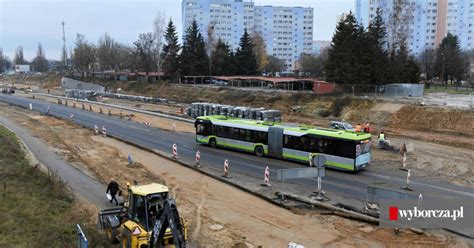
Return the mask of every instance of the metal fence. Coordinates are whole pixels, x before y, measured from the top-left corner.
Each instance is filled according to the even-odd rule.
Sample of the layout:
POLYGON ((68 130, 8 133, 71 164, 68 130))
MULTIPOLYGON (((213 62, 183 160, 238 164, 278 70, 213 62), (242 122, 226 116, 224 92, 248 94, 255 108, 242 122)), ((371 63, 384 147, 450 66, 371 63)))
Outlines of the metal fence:
POLYGON ((337 85, 335 88, 335 92, 353 95, 354 96, 371 96, 380 97, 422 97, 424 93, 424 84, 397 84, 375 85, 366 85, 355 84, 351 85, 337 85))
POLYGON ((84 233, 81 228, 79 224, 76 224, 77 242, 77 247, 80 248, 88 248, 88 241, 85 234, 84 233))
POLYGON ((369 185, 367 187, 367 201, 371 203, 375 203, 379 204, 381 199, 416 199, 417 197, 413 195, 411 195, 405 192, 386 188, 369 185))

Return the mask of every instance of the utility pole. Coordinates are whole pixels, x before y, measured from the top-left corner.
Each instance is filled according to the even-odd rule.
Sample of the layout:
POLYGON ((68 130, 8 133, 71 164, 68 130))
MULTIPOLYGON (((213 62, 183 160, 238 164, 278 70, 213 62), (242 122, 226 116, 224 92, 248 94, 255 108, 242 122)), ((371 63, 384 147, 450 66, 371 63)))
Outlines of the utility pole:
POLYGON ((445 81, 445 74, 444 76, 445 72, 445 54, 443 53, 441 53, 443 61, 442 59, 442 78, 443 82, 445 82, 445 86, 447 90, 447 79, 446 82, 445 81))
POLYGON ((68 64, 67 63, 67 51, 66 46, 65 29, 65 23, 66 22, 62 21, 62 26, 63 38, 62 36, 63 44, 63 49, 62 53, 63 59, 63 63, 64 69, 67 68, 68 64))

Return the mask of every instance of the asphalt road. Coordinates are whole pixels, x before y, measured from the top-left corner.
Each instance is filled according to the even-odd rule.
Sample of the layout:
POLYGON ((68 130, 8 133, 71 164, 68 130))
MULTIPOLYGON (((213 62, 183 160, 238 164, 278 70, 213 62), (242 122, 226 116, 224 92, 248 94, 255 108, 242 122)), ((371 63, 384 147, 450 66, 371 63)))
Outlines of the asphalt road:
MULTIPOLYGON (((1 101, 28 108, 31 102, 33 106, 33 111, 43 112, 50 106, 50 114, 63 119, 69 119, 71 113, 75 114, 73 120, 77 124, 93 129, 95 125, 106 126, 108 135, 122 139, 134 144, 151 149, 156 149, 171 154, 172 143, 177 143, 180 160, 193 163, 196 150, 201 151, 201 164, 221 170, 225 159, 230 160, 232 173, 261 179, 266 165, 270 167, 270 180, 276 182, 276 169, 282 169, 303 167, 306 165, 270 158, 260 158, 250 154, 221 149, 215 149, 205 146, 196 144, 194 135, 189 133, 169 132, 157 128, 149 127, 139 123, 84 110, 32 99, 11 95, 0 94, 1 101)), ((331 170, 326 170, 326 175, 323 179, 324 190, 338 195, 340 199, 352 199, 364 202, 367 198, 367 185, 381 184, 385 187, 398 189, 405 184, 406 172, 395 170, 387 170, 369 166, 365 169, 356 173, 350 173, 331 170)), ((411 176, 410 185, 416 190, 411 194, 423 194, 423 199, 432 198, 460 198, 474 200, 474 189, 459 186, 422 177, 411 176)), ((290 181, 296 188, 307 189, 315 189, 315 179, 302 179, 290 181)))

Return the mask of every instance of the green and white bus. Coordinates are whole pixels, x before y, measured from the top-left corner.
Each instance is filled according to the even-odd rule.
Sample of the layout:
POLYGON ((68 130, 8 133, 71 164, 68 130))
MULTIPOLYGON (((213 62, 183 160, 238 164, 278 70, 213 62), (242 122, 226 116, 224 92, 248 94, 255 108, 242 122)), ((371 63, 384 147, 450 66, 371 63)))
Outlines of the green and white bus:
POLYGON ((358 133, 351 131, 339 130, 327 128, 322 128, 284 125, 279 123, 270 123, 261 121, 214 115, 215 116, 202 116, 197 118, 195 122, 196 134, 196 142, 206 144, 212 147, 222 147, 251 152, 259 156, 267 156, 309 163, 309 159, 319 154, 326 156, 326 162, 325 166, 336 169, 350 171, 356 171, 365 167, 369 164, 371 156, 370 152, 371 140, 371 135, 367 133, 358 133))

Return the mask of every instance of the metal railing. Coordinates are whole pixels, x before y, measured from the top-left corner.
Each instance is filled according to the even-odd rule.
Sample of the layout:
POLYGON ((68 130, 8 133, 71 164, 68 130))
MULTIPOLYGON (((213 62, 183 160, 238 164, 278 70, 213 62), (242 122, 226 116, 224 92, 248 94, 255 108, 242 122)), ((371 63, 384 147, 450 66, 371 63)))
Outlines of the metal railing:
POLYGON ((88 248, 88 241, 86 236, 82 230, 79 224, 76 224, 77 242, 77 247, 80 248, 88 248))

